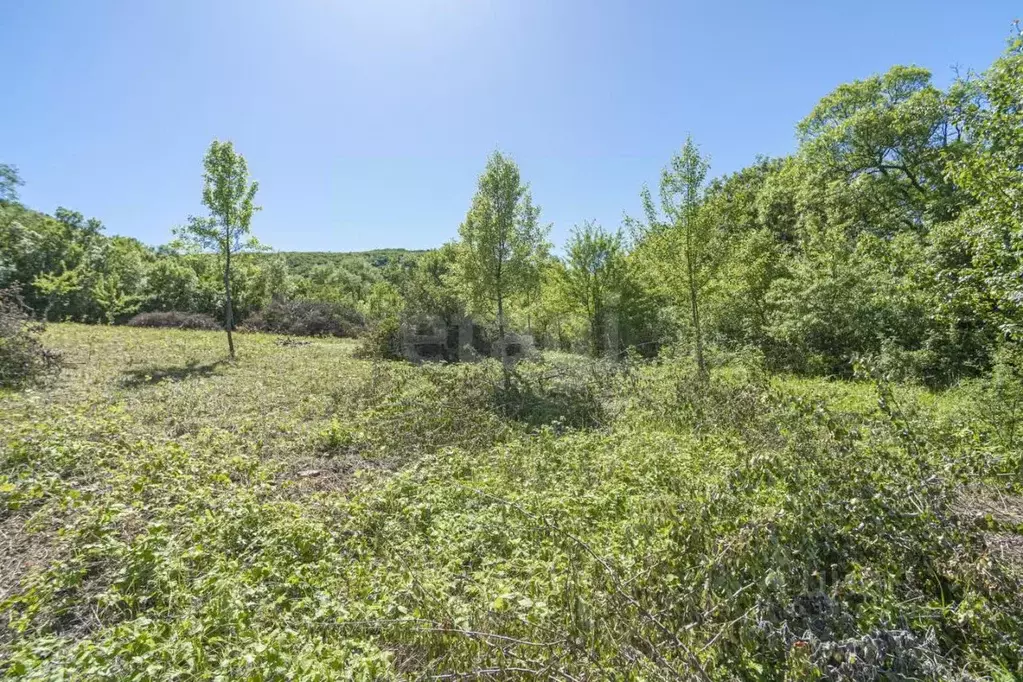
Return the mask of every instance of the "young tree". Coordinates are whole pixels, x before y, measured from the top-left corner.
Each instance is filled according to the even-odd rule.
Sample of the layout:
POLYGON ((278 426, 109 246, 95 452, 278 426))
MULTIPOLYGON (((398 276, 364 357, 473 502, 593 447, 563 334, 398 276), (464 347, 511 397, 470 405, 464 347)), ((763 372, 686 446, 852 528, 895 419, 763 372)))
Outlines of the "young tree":
POLYGON ((230 357, 234 360, 235 352, 232 335, 233 319, 231 284, 231 259, 233 254, 259 247, 259 243, 250 233, 250 224, 253 213, 259 209, 253 202, 259 183, 250 180, 247 164, 243 156, 235 151, 232 143, 213 140, 204 158, 204 175, 203 202, 211 214, 207 217, 190 216, 188 224, 174 231, 179 239, 200 249, 217 252, 223 260, 223 279, 225 294, 225 321, 230 357))
POLYGON ((606 326, 608 322, 607 315, 616 305, 625 264, 623 241, 621 232, 609 233, 593 222, 588 222, 574 229, 566 245, 565 267, 562 271, 564 285, 569 298, 586 316, 589 332, 589 344, 591 353, 595 356, 601 355, 607 348, 606 326))
POLYGON ((669 164, 662 172, 660 183, 660 209, 663 214, 661 218, 648 189, 643 189, 642 198, 648 223, 640 229, 640 236, 652 258, 655 274, 662 286, 668 287, 671 297, 677 297, 679 288, 686 292, 697 366, 702 376, 707 374, 701 318, 701 296, 709 280, 715 257, 712 245, 714 229, 701 210, 705 192, 705 180, 709 165, 690 136, 680 152, 674 155, 669 164), (681 270, 682 282, 677 276, 681 270))
POLYGON ((460 272, 471 301, 480 309, 495 310, 502 355, 502 360, 506 358, 505 334, 506 330, 505 306, 511 296, 524 293, 534 285, 539 275, 539 265, 549 247, 545 238, 550 228, 539 224, 540 208, 533 205, 528 186, 522 183, 518 167, 512 160, 494 151, 478 181, 478 188, 465 220, 459 228, 461 242, 459 256, 460 272))

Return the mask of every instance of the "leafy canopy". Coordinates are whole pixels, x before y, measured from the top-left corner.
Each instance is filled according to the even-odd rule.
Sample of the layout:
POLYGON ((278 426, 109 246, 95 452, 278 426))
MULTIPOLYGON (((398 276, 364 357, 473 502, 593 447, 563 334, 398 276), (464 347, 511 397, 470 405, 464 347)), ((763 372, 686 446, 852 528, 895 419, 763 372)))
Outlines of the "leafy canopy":
POLYGON ((522 183, 519 170, 514 161, 494 151, 478 181, 478 188, 466 217, 459 229, 461 241, 459 262, 462 280, 471 302, 481 310, 492 310, 491 306, 496 303, 499 309, 506 296, 525 292, 536 283, 539 276, 539 264, 549 248, 545 238, 550 228, 539 223, 540 208, 534 205, 528 186, 522 183))
POLYGON ((187 225, 175 230, 175 234, 183 245, 226 254, 260 248, 258 240, 249 233, 252 215, 261 208, 254 204, 254 196, 258 190, 258 182, 251 181, 245 157, 235 151, 232 143, 214 140, 204 158, 204 167, 202 201, 211 214, 207 217, 190 216, 187 225))

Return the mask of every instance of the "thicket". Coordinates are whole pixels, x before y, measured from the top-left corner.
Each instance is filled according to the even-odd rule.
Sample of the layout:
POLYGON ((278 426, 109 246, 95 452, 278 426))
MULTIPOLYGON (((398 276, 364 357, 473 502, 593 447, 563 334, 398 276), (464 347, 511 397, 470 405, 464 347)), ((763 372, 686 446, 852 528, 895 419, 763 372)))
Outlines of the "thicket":
POLYGON ((31 319, 16 286, 0 289, 0 388, 20 388, 40 381, 59 370, 61 359, 59 354, 45 347, 39 338, 43 330, 43 325, 31 319))
POLYGON ((365 318, 354 306, 330 302, 295 300, 288 301, 276 300, 271 302, 261 310, 246 318, 242 325, 244 329, 280 334, 302 336, 332 336, 342 338, 355 338, 365 328, 365 318))

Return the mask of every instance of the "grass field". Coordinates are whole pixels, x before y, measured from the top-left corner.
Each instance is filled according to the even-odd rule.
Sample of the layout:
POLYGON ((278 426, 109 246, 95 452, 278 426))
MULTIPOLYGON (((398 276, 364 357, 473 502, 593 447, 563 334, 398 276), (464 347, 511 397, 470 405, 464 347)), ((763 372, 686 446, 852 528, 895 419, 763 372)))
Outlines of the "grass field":
POLYGON ((970 386, 935 395, 918 388, 767 377, 754 366, 734 364, 703 385, 680 362, 608 364, 562 358, 521 364, 514 390, 502 391, 497 366, 414 366, 354 359, 352 342, 238 335, 239 360, 227 364, 222 334, 54 324, 44 341, 65 353, 67 368, 52 386, 0 396, 0 674, 12 679, 644 679, 1010 679, 1023 673, 1023 479, 1006 394, 996 387, 970 386))

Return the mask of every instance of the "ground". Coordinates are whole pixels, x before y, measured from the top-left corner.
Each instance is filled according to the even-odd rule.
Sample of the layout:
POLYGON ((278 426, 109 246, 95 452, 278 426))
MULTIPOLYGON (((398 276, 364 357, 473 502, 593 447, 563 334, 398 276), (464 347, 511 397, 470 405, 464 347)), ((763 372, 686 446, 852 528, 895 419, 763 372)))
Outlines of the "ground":
POLYGON ((976 387, 941 393, 871 381, 852 383, 772 377, 752 365, 723 365, 706 385, 681 361, 611 364, 559 357, 520 365, 512 391, 505 391, 496 365, 423 366, 355 359, 355 342, 239 334, 239 360, 227 363, 222 334, 53 324, 44 341, 65 354, 66 368, 54 384, 0 396, 0 671, 11 679, 377 679, 383 678, 744 679, 988 678, 1023 674, 1019 455, 985 419, 985 392, 976 387))

